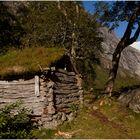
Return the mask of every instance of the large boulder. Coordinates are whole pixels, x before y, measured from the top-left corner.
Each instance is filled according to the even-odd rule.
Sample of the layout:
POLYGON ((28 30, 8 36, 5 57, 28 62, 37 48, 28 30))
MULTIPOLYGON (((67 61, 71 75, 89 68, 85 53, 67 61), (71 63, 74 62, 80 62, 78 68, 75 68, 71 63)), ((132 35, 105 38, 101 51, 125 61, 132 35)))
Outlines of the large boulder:
POLYGON ((140 88, 132 90, 130 90, 119 96, 121 97, 118 98, 121 103, 125 106, 128 107, 134 111, 134 112, 139 113, 140 113, 140 88))

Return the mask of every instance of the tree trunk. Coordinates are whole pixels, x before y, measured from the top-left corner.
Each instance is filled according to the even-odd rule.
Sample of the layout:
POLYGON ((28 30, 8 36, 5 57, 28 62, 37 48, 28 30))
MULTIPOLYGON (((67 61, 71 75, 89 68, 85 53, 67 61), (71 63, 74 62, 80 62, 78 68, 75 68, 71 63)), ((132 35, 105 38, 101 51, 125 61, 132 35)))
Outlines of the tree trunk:
MULTIPOLYGON (((73 26, 72 37, 72 41, 71 54, 74 59, 76 58, 76 48, 78 48, 78 42, 76 34, 76 30, 77 26, 75 21, 74 20, 73 26)), ((79 7, 76 2, 75 5, 76 14, 77 20, 79 17, 79 7)))
MULTIPOLYGON (((78 71, 76 67, 76 48, 78 48, 78 42, 76 34, 76 28, 77 26, 75 21, 74 20, 73 26, 72 35, 71 36, 72 40, 71 51, 71 62, 73 65, 74 70, 78 75, 78 71)), ((78 20, 79 17, 79 7, 75 2, 76 6, 75 4, 76 16, 78 20)))
POLYGON ((119 64, 119 62, 122 50, 123 47, 119 44, 118 43, 117 49, 116 47, 114 54, 113 52, 112 66, 111 70, 110 71, 108 80, 106 84, 105 91, 105 93, 108 93, 110 97, 114 86, 114 84, 116 77, 119 64))
POLYGON ((140 23, 138 23, 138 25, 137 29, 134 34, 132 38, 131 36, 132 30, 134 26, 135 21, 140 14, 140 6, 136 8, 131 16, 129 21, 125 32, 121 40, 118 44, 113 54, 112 65, 112 67, 110 71, 108 80, 105 87, 105 93, 109 94, 110 97, 111 95, 113 90, 114 84, 117 74, 121 53, 123 50, 125 48, 137 40, 138 37, 140 32, 140 23))

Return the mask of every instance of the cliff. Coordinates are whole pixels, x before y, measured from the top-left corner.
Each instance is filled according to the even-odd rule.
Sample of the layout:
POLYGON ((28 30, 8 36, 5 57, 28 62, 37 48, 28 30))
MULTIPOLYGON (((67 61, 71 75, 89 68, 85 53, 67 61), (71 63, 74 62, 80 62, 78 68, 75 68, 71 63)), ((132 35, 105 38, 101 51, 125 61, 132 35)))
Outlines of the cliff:
MULTIPOLYGON (((125 71, 124 73, 125 70, 129 72, 131 75, 132 76, 140 76, 140 52, 136 49, 130 46, 128 46, 128 47, 124 49, 121 55, 120 63, 119 65, 119 69, 124 75, 125 71)), ((111 65, 112 55, 119 41, 119 39, 118 39, 113 31, 109 32, 107 28, 103 27, 105 28, 100 28, 101 35, 104 39, 103 43, 102 44, 103 51, 102 55, 103 56, 101 57, 105 59, 102 59, 102 62, 104 66, 104 67, 109 68, 110 68, 111 65)))

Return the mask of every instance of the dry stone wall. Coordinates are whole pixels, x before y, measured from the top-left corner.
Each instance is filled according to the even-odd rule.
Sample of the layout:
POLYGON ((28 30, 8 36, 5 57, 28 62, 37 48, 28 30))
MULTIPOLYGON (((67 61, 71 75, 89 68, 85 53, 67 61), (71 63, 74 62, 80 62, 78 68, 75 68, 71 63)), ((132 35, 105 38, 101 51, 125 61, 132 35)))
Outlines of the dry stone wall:
POLYGON ((15 102, 19 100, 23 101, 23 106, 31 110, 31 114, 34 118, 35 120, 39 122, 41 126, 48 128, 53 128, 62 123, 65 121, 71 121, 73 118, 77 109, 78 109, 80 104, 82 104, 83 100, 83 91, 81 85, 81 79, 73 72, 68 72, 64 70, 60 69, 58 70, 48 71, 40 77, 34 76, 36 77, 29 80, 6 81, 0 81, 0 107, 2 107, 7 104, 15 102), (38 87, 39 89, 36 88, 38 87), (39 77, 39 81, 38 80, 39 77))
POLYGON ((73 72, 68 72, 64 70, 60 69, 56 69, 58 70, 55 70, 48 74, 52 74, 51 75, 51 76, 49 75, 50 79, 47 79, 44 86, 46 87, 46 97, 45 101, 44 112, 42 118, 42 125, 44 125, 44 127, 51 128, 53 128, 62 123, 65 121, 70 121, 74 118, 76 111, 80 106, 79 105, 83 103, 83 91, 81 85, 81 79, 73 72))

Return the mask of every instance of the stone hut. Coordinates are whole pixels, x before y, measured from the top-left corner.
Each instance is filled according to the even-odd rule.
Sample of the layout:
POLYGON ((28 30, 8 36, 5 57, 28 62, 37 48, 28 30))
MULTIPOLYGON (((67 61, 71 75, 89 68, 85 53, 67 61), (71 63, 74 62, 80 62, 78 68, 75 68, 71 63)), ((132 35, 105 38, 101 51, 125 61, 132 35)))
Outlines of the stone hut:
POLYGON ((70 62, 70 60, 68 56, 64 55, 62 58, 50 67, 48 68, 41 68, 41 72, 39 72, 33 75, 28 76, 22 75, 17 77, 15 76, 9 78, 1 79, 0 82, 0 107, 2 107, 10 103, 10 104, 20 100, 24 103, 21 105, 27 108, 31 111, 31 113, 32 119, 36 121, 43 127, 49 128, 53 128, 62 123, 65 121, 71 121, 73 118, 75 114, 74 115, 75 112, 83 102, 83 91, 81 85, 81 79, 74 71, 70 62))

